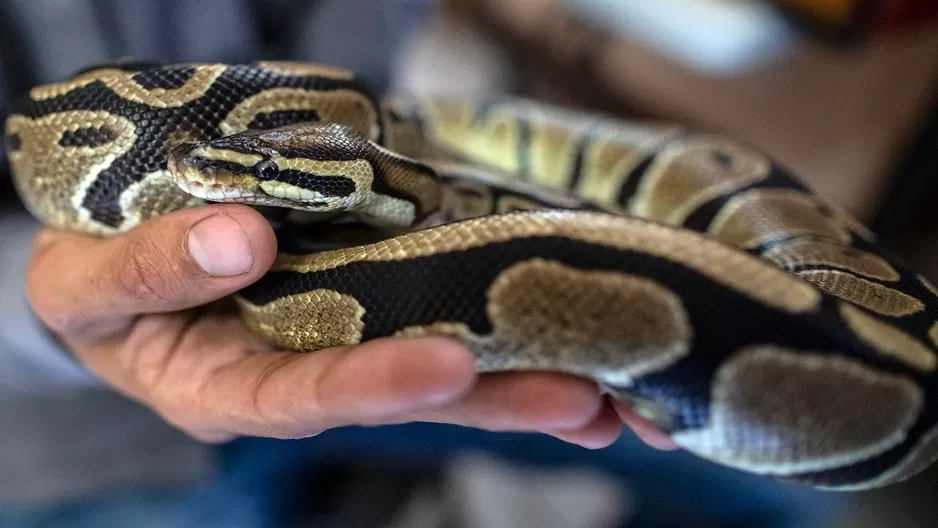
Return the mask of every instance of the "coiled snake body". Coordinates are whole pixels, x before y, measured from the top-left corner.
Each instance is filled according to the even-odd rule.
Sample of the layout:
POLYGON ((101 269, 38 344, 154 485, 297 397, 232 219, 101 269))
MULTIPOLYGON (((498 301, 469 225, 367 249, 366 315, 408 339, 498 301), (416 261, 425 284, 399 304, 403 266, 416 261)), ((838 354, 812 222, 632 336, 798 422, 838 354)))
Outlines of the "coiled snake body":
POLYGON ((801 184, 761 153, 724 137, 692 133, 670 124, 621 122, 518 100, 468 102, 436 98, 384 98, 345 70, 304 63, 262 62, 249 64, 101 65, 60 83, 35 87, 12 111, 3 134, 18 191, 33 214, 49 225, 103 236, 126 230, 155 215, 212 201, 235 201, 261 206, 281 228, 281 254, 271 272, 236 296, 246 325, 280 348, 307 351, 384 336, 446 335, 460 340, 473 350, 483 371, 547 369, 591 377, 622 399, 649 409, 679 445, 698 456, 745 471, 827 489, 862 489, 897 482, 917 473, 938 457, 938 407, 933 396, 938 344, 938 300, 934 286, 878 247, 870 231, 801 184))

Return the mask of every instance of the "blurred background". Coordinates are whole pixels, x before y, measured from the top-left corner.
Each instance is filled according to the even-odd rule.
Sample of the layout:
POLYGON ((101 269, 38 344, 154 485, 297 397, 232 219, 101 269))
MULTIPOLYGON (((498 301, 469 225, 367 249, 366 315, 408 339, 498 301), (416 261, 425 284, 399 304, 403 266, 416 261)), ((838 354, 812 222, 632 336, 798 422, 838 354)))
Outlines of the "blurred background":
MULTIPOLYGON (((475 96, 514 94, 630 119, 672 120, 735 137, 772 155, 820 193, 838 203, 874 229, 887 245, 935 282, 938 277, 938 61, 938 3, 933 0, 192 0, 0 0, 0 120, 13 99, 35 84, 58 80, 92 63, 127 55, 143 60, 240 62, 266 58, 314 61, 351 68, 383 90, 475 96)), ((24 213, 10 187, 6 161, 0 156, 0 254, 0 526, 313 526, 460 527, 779 526, 938 526, 938 469, 884 490, 847 494, 824 493, 754 479, 680 453, 662 453, 643 446, 628 431, 613 447, 593 453, 532 435, 496 434, 423 424, 374 429, 340 429, 300 443, 245 439, 220 448, 198 445, 163 424, 152 414, 100 387, 51 352, 55 345, 30 319, 20 291, 34 222, 24 213)))

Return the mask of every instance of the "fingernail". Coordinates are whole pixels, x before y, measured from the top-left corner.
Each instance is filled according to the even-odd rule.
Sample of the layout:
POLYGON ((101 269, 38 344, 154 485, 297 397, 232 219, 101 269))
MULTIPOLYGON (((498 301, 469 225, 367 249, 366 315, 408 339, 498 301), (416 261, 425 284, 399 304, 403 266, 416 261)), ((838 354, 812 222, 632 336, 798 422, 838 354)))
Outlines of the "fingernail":
POLYGON ((236 276, 247 272, 253 267, 253 251, 242 228, 236 221, 222 214, 217 214, 204 219, 191 228, 188 239, 188 246, 191 255, 205 272, 214 276, 236 276))

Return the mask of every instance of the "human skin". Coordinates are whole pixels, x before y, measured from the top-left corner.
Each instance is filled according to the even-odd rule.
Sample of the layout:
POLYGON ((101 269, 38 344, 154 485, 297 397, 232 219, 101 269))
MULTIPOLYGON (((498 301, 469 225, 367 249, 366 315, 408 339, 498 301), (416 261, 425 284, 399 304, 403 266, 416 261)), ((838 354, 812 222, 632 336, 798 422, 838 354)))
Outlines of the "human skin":
POLYGON ((549 372, 478 374, 470 351, 454 341, 438 338, 373 340, 359 345, 335 347, 308 354, 275 350, 247 330, 225 299, 232 293, 260 278, 271 267, 277 251, 275 236, 268 222, 250 207, 232 204, 214 204, 153 218, 122 234, 100 238, 45 228, 38 234, 28 276, 27 293, 34 311, 82 363, 105 384, 153 409, 165 420, 200 441, 219 444, 241 436, 304 438, 341 426, 394 424, 417 421, 447 423, 495 431, 538 431, 593 450, 615 442, 625 423, 652 446, 668 449, 674 445, 628 409, 604 397, 596 384, 586 379, 549 372))

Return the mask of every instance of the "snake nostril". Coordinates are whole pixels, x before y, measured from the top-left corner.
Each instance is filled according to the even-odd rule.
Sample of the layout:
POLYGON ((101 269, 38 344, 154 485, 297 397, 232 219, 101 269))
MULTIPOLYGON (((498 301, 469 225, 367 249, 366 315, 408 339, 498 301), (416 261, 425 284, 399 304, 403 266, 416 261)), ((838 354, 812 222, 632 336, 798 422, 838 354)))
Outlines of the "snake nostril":
POLYGON ((14 133, 6 134, 5 142, 6 148, 9 152, 16 152, 20 150, 22 146, 22 142, 20 136, 14 133))
POLYGON ((731 166, 732 161, 731 156, 727 154, 722 152, 712 152, 713 159, 719 164, 725 167, 731 166))

